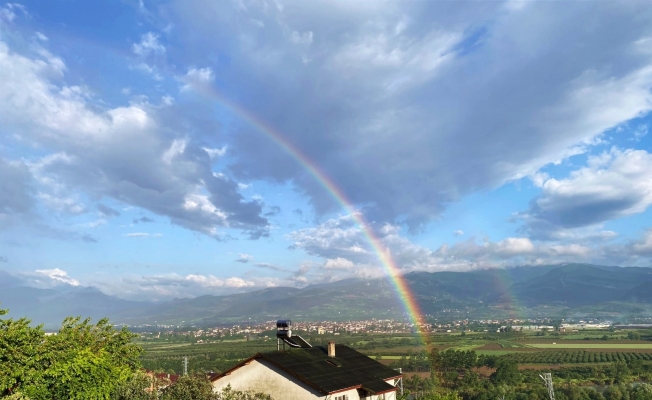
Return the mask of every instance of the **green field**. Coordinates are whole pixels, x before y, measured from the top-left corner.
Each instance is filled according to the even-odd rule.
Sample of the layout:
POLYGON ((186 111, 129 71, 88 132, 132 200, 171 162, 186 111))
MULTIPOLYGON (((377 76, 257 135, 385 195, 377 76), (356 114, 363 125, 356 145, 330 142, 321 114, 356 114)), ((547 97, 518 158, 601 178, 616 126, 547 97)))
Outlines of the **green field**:
POLYGON ((646 350, 652 350, 652 343, 629 343, 625 344, 621 343, 608 344, 602 343, 595 344, 587 343, 569 343, 557 342, 556 344, 550 343, 531 343, 527 344, 527 347, 546 349, 626 349, 633 350, 637 349, 646 350))
POLYGON ((652 360, 652 353, 648 352, 643 353, 610 351, 606 352, 579 350, 560 350, 556 351, 548 350, 537 352, 514 352, 508 353, 505 357, 520 364, 558 364, 599 363, 609 363, 619 361, 629 362, 633 360, 649 361, 652 360))

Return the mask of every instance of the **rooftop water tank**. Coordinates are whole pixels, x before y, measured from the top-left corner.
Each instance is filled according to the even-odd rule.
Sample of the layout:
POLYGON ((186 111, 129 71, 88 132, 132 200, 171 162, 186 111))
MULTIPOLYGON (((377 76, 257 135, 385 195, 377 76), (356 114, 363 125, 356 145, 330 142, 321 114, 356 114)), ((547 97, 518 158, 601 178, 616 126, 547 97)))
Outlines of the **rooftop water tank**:
POLYGON ((277 338, 290 338, 292 335, 291 328, 291 324, 292 326, 291 320, 277 320, 277 338))

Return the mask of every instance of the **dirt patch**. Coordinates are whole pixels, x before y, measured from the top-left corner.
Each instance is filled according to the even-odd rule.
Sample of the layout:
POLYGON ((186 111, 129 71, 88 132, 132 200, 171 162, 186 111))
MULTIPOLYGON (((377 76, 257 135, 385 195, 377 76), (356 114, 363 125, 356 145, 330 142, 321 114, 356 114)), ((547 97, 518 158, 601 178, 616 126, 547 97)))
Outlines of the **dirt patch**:
POLYGON ((430 372, 404 372, 403 374, 405 379, 407 379, 411 377, 412 376, 417 375, 421 378, 429 378, 430 376, 430 372))
POLYGON ((495 370, 494 368, 490 368, 485 366, 481 367, 477 367, 472 369, 480 375, 484 377, 489 377, 495 370))

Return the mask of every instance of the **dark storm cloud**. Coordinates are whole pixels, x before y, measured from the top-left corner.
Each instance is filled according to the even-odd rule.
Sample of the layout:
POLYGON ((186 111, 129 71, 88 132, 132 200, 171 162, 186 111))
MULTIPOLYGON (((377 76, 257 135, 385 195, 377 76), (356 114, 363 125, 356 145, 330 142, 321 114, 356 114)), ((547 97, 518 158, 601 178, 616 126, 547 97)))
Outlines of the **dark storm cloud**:
POLYGON ((82 234, 81 236, 81 240, 87 243, 95 243, 99 242, 95 238, 88 234, 82 234))
POLYGON ((29 213, 32 209, 34 202, 31 192, 33 191, 31 184, 33 177, 27 166, 21 162, 13 162, 0 158, 0 217, 4 215, 24 214, 29 213))
POLYGON ((255 267, 267 269, 279 272, 286 272, 290 271, 289 269, 272 264, 266 263, 257 263, 252 265, 256 266, 255 267))
POLYGON ((133 219, 133 223, 135 224, 142 223, 150 223, 155 222, 154 220, 145 216, 142 217, 133 219))
POLYGON ((120 212, 101 203, 97 205, 98 211, 104 216, 108 217, 121 216, 120 212))
POLYGON ((241 263, 247 263, 251 261, 254 257, 251 255, 244 253, 238 253, 238 258, 234 261, 241 263))
POLYGON ((270 206, 269 209, 269 211, 262 215, 266 216, 264 217, 269 217, 274 216, 280 213, 281 212, 281 208, 278 206, 270 206))
MULTIPOLYGON (((447 203, 477 190, 495 187, 533 173, 543 166, 581 151, 590 141, 605 130, 650 110, 651 57, 644 40, 652 34, 652 8, 641 2, 487 2, 483 3, 419 2, 307 3, 281 2, 280 6, 210 7, 206 1, 195 0, 190 7, 184 1, 176 10, 207 38, 200 53, 187 52, 188 59, 200 63, 204 48, 229 50, 232 63, 218 65, 224 81, 239 83, 231 89, 251 112, 270 124, 314 162, 357 204, 366 204, 368 213, 381 220, 405 219, 413 230, 439 214, 447 203)), ((232 172, 248 179, 294 180, 320 214, 337 206, 327 192, 286 153, 258 131, 244 126, 234 137, 233 150, 239 156, 232 172)), ((179 40, 191 40, 182 31, 179 40)))

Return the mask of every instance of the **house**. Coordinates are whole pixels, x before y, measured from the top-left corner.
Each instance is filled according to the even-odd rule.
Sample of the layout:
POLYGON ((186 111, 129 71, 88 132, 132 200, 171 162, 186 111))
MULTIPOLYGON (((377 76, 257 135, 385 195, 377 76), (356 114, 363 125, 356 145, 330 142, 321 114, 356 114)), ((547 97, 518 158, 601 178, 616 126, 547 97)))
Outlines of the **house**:
POLYGON ((320 347, 311 347, 292 348, 287 351, 281 350, 257 354, 229 370, 211 378, 214 391, 219 392, 228 385, 237 390, 252 390, 267 394, 278 400, 299 400, 316 399, 339 400, 397 400, 397 384, 402 377, 400 373, 368 357, 345 345, 338 345, 329 341, 327 349, 320 347))
POLYGON ((178 375, 166 373, 157 373, 153 371, 145 370, 145 375, 149 376, 152 379, 150 388, 146 391, 150 392, 154 391, 156 385, 156 389, 159 390, 166 388, 172 384, 176 383, 180 376, 178 375))

